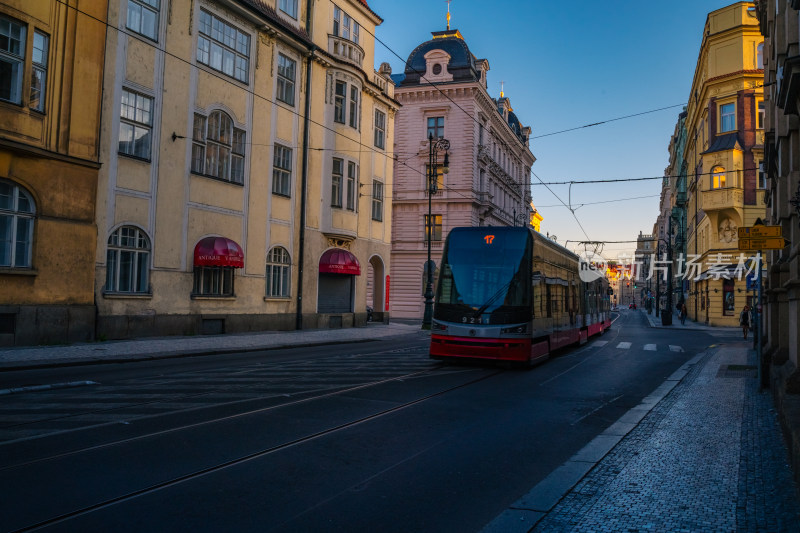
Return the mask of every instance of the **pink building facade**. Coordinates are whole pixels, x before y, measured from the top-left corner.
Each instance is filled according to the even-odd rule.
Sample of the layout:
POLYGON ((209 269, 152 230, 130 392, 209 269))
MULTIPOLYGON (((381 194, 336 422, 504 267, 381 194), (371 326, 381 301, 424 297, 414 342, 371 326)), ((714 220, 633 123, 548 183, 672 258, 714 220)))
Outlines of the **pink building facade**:
MULTIPOLYGON (((402 105, 395 118, 395 161, 392 197, 392 231, 390 300, 391 316, 397 318, 422 318, 424 311, 424 266, 427 260, 427 218, 428 214, 427 173, 429 158, 429 134, 449 140, 449 173, 438 176, 439 190, 432 198, 431 219, 432 225, 431 258, 438 266, 449 229, 460 226, 498 226, 529 225, 531 218, 530 172, 535 159, 529 148, 531 128, 522 126, 502 90, 499 98, 491 98, 487 88, 488 60, 474 57, 458 30, 433 32, 433 39, 418 46, 408 57, 404 74, 392 76, 396 84, 395 97, 402 105)), ((444 155, 440 152, 438 160, 440 174, 444 155)))

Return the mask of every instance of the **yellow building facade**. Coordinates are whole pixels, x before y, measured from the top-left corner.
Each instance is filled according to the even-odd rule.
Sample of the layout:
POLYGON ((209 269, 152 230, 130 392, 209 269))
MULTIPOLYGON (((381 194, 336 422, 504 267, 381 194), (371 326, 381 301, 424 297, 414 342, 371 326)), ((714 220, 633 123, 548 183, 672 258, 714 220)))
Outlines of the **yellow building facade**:
POLYGON ((740 265, 737 228, 750 226, 766 213, 763 192, 765 184, 759 166, 763 158, 763 42, 752 2, 739 2, 709 13, 703 32, 703 39, 687 106, 685 123, 687 138, 684 156, 688 167, 687 224, 687 259, 682 266, 689 280, 687 308, 690 319, 714 325, 737 326, 740 312, 753 296, 746 289, 745 276, 736 270, 740 265))
POLYGON ((295 0, 179 0, 157 3, 140 0, 112 1, 108 12, 111 25, 107 42, 102 157, 104 164, 98 189, 96 275, 98 335, 103 338, 349 326, 364 323, 367 304, 383 310, 390 237, 390 209, 385 205, 392 178, 392 123, 397 106, 388 77, 374 70, 374 29, 383 20, 360 0, 318 3, 295 0))
POLYGON ((107 1, 57 1, 6 0, 0 6, 0 60, 3 74, 0 78, 0 257, 0 346, 92 340, 94 333, 94 261, 96 245, 95 203, 99 164, 99 128, 107 1))

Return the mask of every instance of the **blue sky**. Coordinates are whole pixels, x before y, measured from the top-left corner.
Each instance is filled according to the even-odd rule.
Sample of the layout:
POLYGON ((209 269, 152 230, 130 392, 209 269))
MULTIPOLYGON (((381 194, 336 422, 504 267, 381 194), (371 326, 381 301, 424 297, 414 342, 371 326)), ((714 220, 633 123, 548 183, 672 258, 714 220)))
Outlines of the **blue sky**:
MULTIPOLYGON (((459 29, 475 57, 489 59, 489 93, 499 97, 501 79, 505 84, 505 92, 522 124, 533 127, 532 137, 687 102, 707 14, 735 2, 714 0, 680 0, 669 3, 637 0, 615 0, 611 2, 581 2, 452 0, 450 28, 459 29)), ((668 163, 668 146, 681 106, 645 115, 533 140, 530 147, 537 160, 532 169, 544 182, 559 181, 662 176, 668 163)), ((577 185, 572 186, 572 205, 645 196, 650 198, 582 206, 574 212, 591 240, 619 241, 635 239, 639 232, 651 233, 658 209, 661 180, 652 181, 577 185)), ((385 20, 375 33, 390 49, 376 42, 376 66, 388 61, 395 73, 402 72, 408 55, 419 44, 431 38, 430 32, 445 30, 447 3, 443 0, 368 0, 369 6, 385 20)), ((572 215, 544 186, 532 186, 534 203, 543 215, 542 232, 557 236, 559 243, 587 239, 572 215)), ((607 244, 602 255, 610 258, 635 245, 607 244)), ((568 203, 568 186, 554 186, 552 191, 568 203)))

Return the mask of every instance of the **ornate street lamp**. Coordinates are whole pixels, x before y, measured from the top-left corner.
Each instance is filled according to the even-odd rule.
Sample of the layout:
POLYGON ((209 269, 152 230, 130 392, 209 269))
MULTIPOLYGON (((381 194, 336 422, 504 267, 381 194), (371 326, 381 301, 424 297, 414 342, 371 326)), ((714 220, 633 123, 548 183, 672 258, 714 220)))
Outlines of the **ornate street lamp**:
POLYGON ((427 275, 425 295, 425 305, 422 329, 431 329, 433 306, 433 264, 431 258, 431 247, 433 232, 432 207, 432 196, 437 192, 438 186, 437 180, 438 174, 438 152, 445 151, 442 173, 447 174, 449 171, 449 153, 450 144, 447 139, 443 138, 434 139, 433 134, 429 132, 429 160, 427 182, 428 196, 427 239, 427 260, 426 265, 427 275))

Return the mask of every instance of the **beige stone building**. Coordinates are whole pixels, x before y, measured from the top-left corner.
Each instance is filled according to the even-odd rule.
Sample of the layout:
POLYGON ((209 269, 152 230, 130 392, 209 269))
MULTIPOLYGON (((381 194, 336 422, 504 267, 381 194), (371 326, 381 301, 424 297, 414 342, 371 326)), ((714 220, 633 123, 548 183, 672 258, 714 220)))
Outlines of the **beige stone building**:
POLYGON ((101 97, 107 2, 6 0, 0 4, 0 203, 0 346, 45 343, 87 341, 93 339, 95 320, 94 295, 94 258, 96 246, 95 199, 98 176, 101 97))
POLYGON ((489 60, 474 57, 460 31, 449 30, 432 33, 432 39, 416 47, 409 56, 403 73, 394 76, 397 99, 403 104, 396 121, 395 150, 404 160, 394 168, 391 288, 391 310, 394 317, 423 318, 428 236, 430 232, 431 260, 438 265, 449 229, 460 226, 507 226, 540 223, 542 215, 533 216, 530 187, 531 168, 536 159, 528 148, 531 128, 523 125, 514 113, 510 100, 501 91, 498 98, 490 97, 487 84, 489 60), (436 142, 442 137, 449 142, 449 173, 443 173, 444 149, 437 154, 436 192, 431 198, 431 210, 429 223, 428 175, 431 138, 436 142))
POLYGON ((689 318, 712 325, 737 326, 739 313, 748 300, 745 277, 736 273, 739 263, 737 228, 750 226, 766 213, 763 190, 765 182, 758 170, 763 157, 763 42, 752 2, 738 2, 709 13, 703 31, 703 37, 687 106, 685 124, 687 135, 684 156, 689 170, 686 207, 687 227, 687 261, 682 267, 690 279, 687 304, 689 318), (696 266, 689 265, 690 258, 696 266))
POLYGON ((213 333, 309 327, 344 327, 365 322, 367 300, 382 310, 389 260, 391 212, 386 203, 386 191, 391 190, 393 162, 385 147, 392 145, 393 118, 398 108, 389 77, 374 70, 374 29, 383 21, 364 1, 308 2, 297 0, 114 0, 110 1, 103 111, 102 159, 97 212, 96 297, 100 338, 120 338, 147 335, 213 333))

